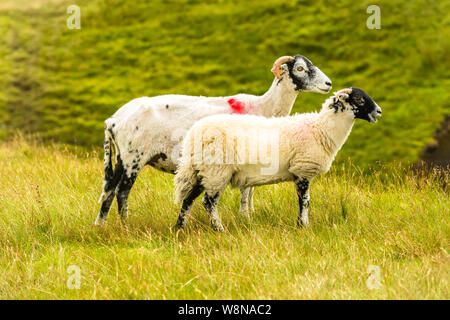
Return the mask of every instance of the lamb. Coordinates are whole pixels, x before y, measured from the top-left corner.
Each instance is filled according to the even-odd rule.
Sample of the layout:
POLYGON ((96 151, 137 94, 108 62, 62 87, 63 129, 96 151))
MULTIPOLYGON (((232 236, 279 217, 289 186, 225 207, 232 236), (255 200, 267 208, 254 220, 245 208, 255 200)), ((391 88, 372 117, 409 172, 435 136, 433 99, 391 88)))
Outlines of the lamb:
MULTIPOLYGON (((242 94, 226 97, 200 97, 180 95, 167 95, 152 97, 144 97, 133 100, 123 106, 111 117, 105 121, 104 162, 104 171, 103 191, 100 198, 101 208, 96 220, 95 225, 99 225, 106 221, 113 199, 117 197, 119 213, 123 219, 127 217, 127 202, 130 191, 140 171, 146 164, 165 172, 174 173, 181 155, 181 143, 188 129, 199 119, 216 114, 251 114, 267 117, 288 115, 299 92, 312 92, 327 93, 331 88, 331 81, 320 69, 315 66, 305 56, 297 55, 295 57, 285 56, 276 60, 272 69, 275 78, 269 90, 262 96, 242 94), (112 154, 115 150, 116 165, 113 169, 112 154)), ((253 189, 241 189, 241 212, 247 213, 252 204, 253 189)))
POLYGON ((297 225, 308 227, 309 190, 312 179, 317 175, 328 171, 337 153, 349 136, 355 119, 362 119, 372 122, 377 122, 376 116, 381 116, 381 108, 362 90, 358 88, 341 89, 324 102, 320 113, 309 113, 277 118, 267 118, 251 115, 217 115, 200 120, 189 130, 184 141, 181 160, 175 178, 175 193, 177 204, 181 201, 182 205, 176 227, 185 228, 194 199, 205 190, 204 205, 210 217, 213 228, 220 231, 224 230, 217 211, 217 205, 221 194, 230 182, 233 187, 246 188, 286 181, 295 181, 299 202, 299 214, 297 225), (271 162, 264 164, 260 162, 270 156, 271 162))

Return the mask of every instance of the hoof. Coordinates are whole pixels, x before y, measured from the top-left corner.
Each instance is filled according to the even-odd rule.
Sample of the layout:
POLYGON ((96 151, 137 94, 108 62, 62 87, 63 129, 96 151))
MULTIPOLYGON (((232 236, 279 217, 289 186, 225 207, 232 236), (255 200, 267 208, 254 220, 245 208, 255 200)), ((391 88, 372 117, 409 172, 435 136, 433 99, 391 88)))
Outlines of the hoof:
POLYGON ((238 212, 241 213, 239 214, 247 218, 250 218, 250 211, 246 210, 248 211, 242 211, 238 212))
POLYGON ((128 220, 128 212, 122 212, 121 214, 120 212, 120 217, 122 222, 124 222, 128 220))
POLYGON ((219 232, 223 232, 225 231, 223 226, 221 225, 223 224, 219 224, 217 225, 213 223, 212 222, 212 226, 214 230, 214 231, 219 232))
POLYGON ((299 220, 297 222, 297 227, 301 229, 309 229, 309 222, 306 222, 299 220))
POLYGON ((101 216, 97 217, 94 223, 94 226, 98 226, 96 227, 103 226, 106 222, 106 220, 102 218, 100 217, 101 216))
POLYGON ((173 228, 176 230, 184 230, 185 228, 185 223, 181 222, 183 221, 178 220, 176 224, 175 224, 173 228))

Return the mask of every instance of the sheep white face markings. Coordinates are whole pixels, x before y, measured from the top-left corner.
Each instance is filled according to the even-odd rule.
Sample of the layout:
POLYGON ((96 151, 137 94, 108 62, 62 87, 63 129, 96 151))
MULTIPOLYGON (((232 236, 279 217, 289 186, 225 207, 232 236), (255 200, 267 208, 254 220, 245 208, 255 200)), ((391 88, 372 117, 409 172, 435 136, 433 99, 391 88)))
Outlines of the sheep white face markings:
POLYGON ((281 66, 284 71, 283 75, 284 74, 288 74, 289 78, 293 84, 295 91, 312 92, 327 93, 331 88, 331 80, 318 68, 308 59, 305 57, 300 55, 296 55, 294 60, 286 63, 281 66))

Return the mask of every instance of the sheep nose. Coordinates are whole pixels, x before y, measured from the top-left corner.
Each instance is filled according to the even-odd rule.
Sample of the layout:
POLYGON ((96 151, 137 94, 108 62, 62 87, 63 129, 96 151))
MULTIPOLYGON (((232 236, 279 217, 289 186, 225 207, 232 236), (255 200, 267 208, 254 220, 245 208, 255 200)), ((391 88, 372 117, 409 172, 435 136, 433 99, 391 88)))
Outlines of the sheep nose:
POLYGON ((325 84, 329 86, 333 85, 332 84, 331 81, 326 81, 325 84))
POLYGON ((378 105, 376 109, 377 114, 381 115, 382 114, 382 110, 378 105))

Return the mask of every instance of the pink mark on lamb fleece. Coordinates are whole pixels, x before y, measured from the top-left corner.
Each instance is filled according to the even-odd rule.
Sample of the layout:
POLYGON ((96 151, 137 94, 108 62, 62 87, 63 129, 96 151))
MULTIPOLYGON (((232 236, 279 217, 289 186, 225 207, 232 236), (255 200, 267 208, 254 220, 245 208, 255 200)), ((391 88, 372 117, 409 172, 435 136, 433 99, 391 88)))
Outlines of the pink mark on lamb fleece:
POLYGON ((240 114, 244 114, 245 112, 245 103, 237 100, 233 98, 232 98, 228 100, 227 101, 231 108, 234 114, 235 113, 240 114))
POLYGON ((302 139, 303 138, 309 137, 314 130, 316 126, 316 125, 312 119, 310 119, 306 118, 307 115, 305 114, 305 120, 301 125, 296 128, 295 134, 298 138, 302 139))

